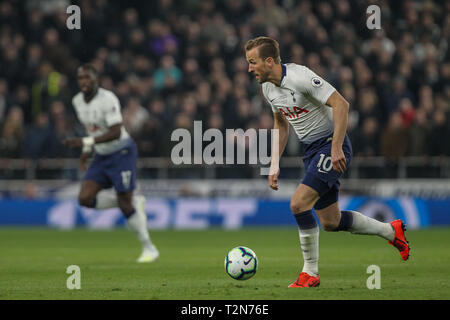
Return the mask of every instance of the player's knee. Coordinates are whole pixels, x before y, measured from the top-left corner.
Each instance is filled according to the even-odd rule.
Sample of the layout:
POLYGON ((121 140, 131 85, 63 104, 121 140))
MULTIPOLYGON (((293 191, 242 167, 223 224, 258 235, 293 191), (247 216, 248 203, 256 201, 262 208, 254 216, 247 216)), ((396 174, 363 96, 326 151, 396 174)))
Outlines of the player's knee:
POLYGON ((309 204, 305 201, 302 199, 291 199, 290 206, 291 211, 293 214, 297 214, 311 209, 309 204))

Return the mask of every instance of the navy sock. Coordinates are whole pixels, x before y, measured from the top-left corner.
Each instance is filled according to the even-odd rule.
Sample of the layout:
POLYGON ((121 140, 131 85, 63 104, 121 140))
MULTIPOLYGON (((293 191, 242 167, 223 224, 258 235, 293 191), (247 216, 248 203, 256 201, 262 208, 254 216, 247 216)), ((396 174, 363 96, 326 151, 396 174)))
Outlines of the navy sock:
POLYGON ((134 207, 132 210, 133 211, 131 211, 128 213, 123 212, 123 213, 126 218, 127 219, 131 217, 136 211, 134 207))
POLYGON ((97 200, 98 199, 94 198, 91 203, 80 202, 80 200, 78 200, 79 205, 87 208, 94 208, 95 210, 96 206, 97 200))
POLYGON ((341 211, 341 219, 337 228, 334 230, 332 231, 346 231, 352 226, 353 222, 353 215, 351 211, 341 211))
POLYGON ((308 210, 294 215, 295 218, 299 228, 301 230, 311 229, 317 227, 317 223, 315 218, 312 212, 312 210, 308 210))

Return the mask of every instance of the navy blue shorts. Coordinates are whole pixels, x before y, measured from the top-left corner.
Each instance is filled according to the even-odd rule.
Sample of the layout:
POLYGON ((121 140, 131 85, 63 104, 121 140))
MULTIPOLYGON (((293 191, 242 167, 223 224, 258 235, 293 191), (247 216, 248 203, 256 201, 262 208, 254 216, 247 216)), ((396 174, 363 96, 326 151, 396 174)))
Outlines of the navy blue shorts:
MULTIPOLYGON (((320 199, 315 203, 314 208, 319 210, 325 208, 338 201, 338 197, 340 185, 339 178, 342 175, 333 169, 331 159, 331 153, 332 135, 318 140, 308 145, 305 144, 305 152, 303 159, 306 174, 301 183, 309 186, 319 193, 320 199)), ((346 167, 349 167, 352 157, 352 149, 351 142, 346 134, 343 144, 343 151, 346 158, 346 167)))
POLYGON ((84 180, 92 180, 100 184, 105 189, 114 187, 117 192, 128 192, 134 190, 136 185, 137 148, 134 141, 130 140, 130 143, 125 147, 109 155, 104 155, 96 154, 84 177, 84 180))

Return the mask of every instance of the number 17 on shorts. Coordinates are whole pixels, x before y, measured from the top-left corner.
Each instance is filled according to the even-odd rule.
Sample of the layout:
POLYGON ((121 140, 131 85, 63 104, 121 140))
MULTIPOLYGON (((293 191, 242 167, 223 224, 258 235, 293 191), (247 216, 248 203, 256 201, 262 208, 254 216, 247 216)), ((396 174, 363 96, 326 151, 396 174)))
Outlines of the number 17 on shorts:
POLYGON ((131 170, 127 170, 125 171, 121 171, 122 182, 123 186, 125 189, 129 189, 131 180, 132 171, 131 170))

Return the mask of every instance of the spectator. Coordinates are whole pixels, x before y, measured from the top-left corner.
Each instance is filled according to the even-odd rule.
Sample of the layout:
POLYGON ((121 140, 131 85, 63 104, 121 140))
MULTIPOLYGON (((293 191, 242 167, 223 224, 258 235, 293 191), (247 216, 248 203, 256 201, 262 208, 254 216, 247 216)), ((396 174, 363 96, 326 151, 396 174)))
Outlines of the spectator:
POLYGON ((54 157, 56 153, 55 149, 56 141, 50 124, 49 117, 47 113, 41 113, 36 116, 35 120, 34 125, 27 130, 24 147, 25 149, 24 153, 26 157, 36 160, 42 158, 54 157))
POLYGON ((7 116, 3 125, 0 140, 0 153, 2 157, 15 158, 19 158, 21 155, 21 146, 23 142, 24 122, 24 118, 22 109, 18 106, 13 106, 10 110, 7 116))
POLYGON ((415 116, 415 110, 410 99, 408 98, 402 98, 399 103, 399 105, 398 109, 400 112, 402 117, 403 125, 406 129, 407 128, 411 125, 414 120, 415 116))
POLYGON ((2 123, 6 115, 7 111, 7 106, 8 106, 10 102, 9 95, 9 89, 8 84, 4 79, 0 79, 0 124, 2 123))
POLYGON ((182 79, 182 73, 175 64, 174 58, 168 55, 164 55, 161 59, 160 67, 155 71, 154 76, 154 85, 156 90, 161 90, 167 88, 174 88, 182 79))
POLYGON ((62 141, 67 138, 75 135, 74 129, 71 122, 68 114, 65 109, 64 103, 59 100, 55 100, 51 105, 50 122, 52 130, 54 133, 55 155, 59 157, 63 157, 68 158, 73 157, 77 157, 78 153, 73 149, 68 148, 63 145, 62 141))
POLYGON ((394 160, 405 156, 408 146, 408 137, 407 130, 404 128, 402 118, 400 112, 393 112, 391 115, 387 126, 383 132, 381 138, 381 155, 391 160, 394 160))
POLYGON ((358 102, 359 120, 362 124, 367 117, 375 118, 378 122, 381 118, 380 109, 378 106, 378 98, 375 92, 372 88, 367 88, 361 90, 358 96, 358 102))
POLYGON ((62 43, 59 38, 59 34, 57 30, 53 28, 50 28, 45 31, 43 38, 43 48, 42 52, 48 61, 54 66, 56 70, 65 74, 73 74, 76 70, 76 66, 71 56, 70 52, 67 46, 62 43))
POLYGON ((402 98, 407 98, 412 101, 415 99, 410 91, 406 86, 405 81, 404 79, 400 77, 396 77, 393 81, 392 86, 392 90, 386 94, 384 98, 386 105, 387 103, 388 112, 391 113, 396 111, 398 107, 399 103, 402 98))
POLYGON ((124 125, 127 130, 133 138, 139 136, 145 124, 149 119, 149 114, 147 110, 142 106, 138 98, 132 96, 128 101, 123 111, 123 119, 124 125))
POLYGON ((409 129, 409 140, 408 156, 423 156, 427 154, 427 148, 429 141, 428 140, 430 133, 430 129, 431 127, 427 117, 426 111, 422 109, 418 109, 416 113, 413 121, 409 129))
POLYGON ((160 57, 166 54, 172 55, 177 53, 178 47, 178 41, 176 37, 172 33, 169 26, 165 23, 158 20, 155 20, 149 23, 149 30, 151 39, 150 44, 150 50, 156 57, 160 57))
POLYGON ((362 127, 355 131, 355 132, 352 136, 354 155, 363 157, 366 156, 372 157, 377 155, 379 147, 378 120, 373 117, 366 117, 363 122, 362 127))
POLYGON ((450 156, 450 148, 447 142, 450 141, 450 132, 446 114, 442 110, 437 110, 433 116, 433 126, 428 136, 428 154, 432 156, 450 156))

